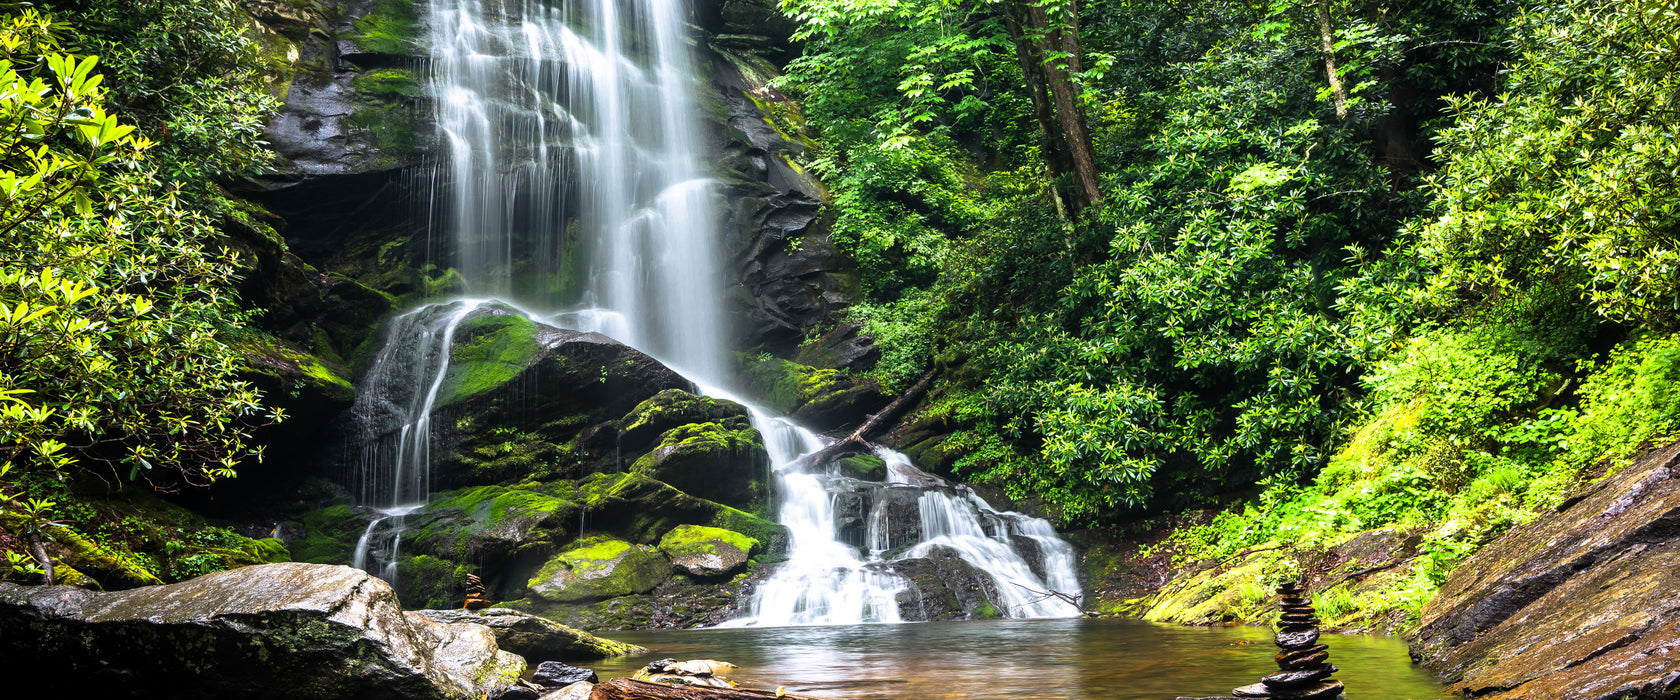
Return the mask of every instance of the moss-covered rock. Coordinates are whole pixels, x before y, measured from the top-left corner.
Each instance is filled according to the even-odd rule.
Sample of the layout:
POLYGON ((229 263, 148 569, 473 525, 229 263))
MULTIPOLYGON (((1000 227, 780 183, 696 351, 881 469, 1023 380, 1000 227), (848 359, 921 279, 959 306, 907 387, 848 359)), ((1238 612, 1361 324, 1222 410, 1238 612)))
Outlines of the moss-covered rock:
POLYGON ((416 612, 439 622, 481 624, 492 629, 500 649, 523 656, 532 666, 544 661, 573 661, 599 659, 646 653, 646 648, 596 636, 542 617, 508 608, 495 607, 477 611, 459 610, 421 610, 416 612))
POLYGON ((677 389, 669 389, 659 393, 636 406, 618 422, 618 447, 625 455, 638 456, 657 443, 664 432, 686 424, 713 422, 739 429, 751 424, 749 414, 745 406, 733 401, 701 396, 677 389))
POLYGON ((718 423, 703 423, 679 426, 664 433, 658 446, 637 460, 632 471, 658 479, 690 494, 749 511, 763 513, 768 506, 770 489, 769 459, 759 432, 750 426, 732 429, 718 423))
POLYGON ((366 509, 343 505, 335 505, 302 513, 295 522, 295 530, 299 535, 288 544, 293 561, 327 564, 346 564, 350 562, 358 539, 372 518, 366 509))
POLYGON ((650 544, 657 543, 667 532, 680 525, 703 525, 738 532, 759 541, 763 545, 753 553, 755 558, 775 557, 785 552, 788 540, 786 528, 762 517, 682 492, 658 480, 635 474, 597 474, 575 483, 562 483, 553 486, 557 495, 577 501, 585 507, 590 531, 609 533, 631 541, 650 544))
POLYGON ((693 384, 647 355, 601 335, 564 330, 532 321, 511 308, 491 303, 470 315, 456 327, 449 368, 434 408, 435 444, 433 479, 442 488, 486 484, 575 478, 591 471, 620 470, 615 427, 617 419, 664 390, 692 390, 693 384))
POLYGON ((657 549, 669 558, 675 567, 689 574, 700 577, 713 577, 737 573, 748 564, 750 554, 760 544, 757 540, 732 531, 704 526, 682 525, 671 530, 662 537, 657 549))
POLYGON ((589 602, 614 597, 649 592, 670 577, 672 572, 670 562, 651 547, 612 538, 597 536, 580 540, 569 549, 551 558, 527 584, 532 594, 550 602, 567 603, 589 602))
POLYGON ((413 0, 374 0, 369 11, 354 21, 355 32, 353 40, 357 48, 367 53, 404 56, 413 54, 422 29, 418 10, 413 0))
POLYGON ((843 457, 835 461, 835 466, 841 475, 853 478, 870 481, 885 481, 888 475, 886 462, 882 459, 873 455, 865 454, 856 454, 843 457))
MULTIPOLYGON (((482 576, 493 595, 519 595, 529 570, 519 571, 526 562, 539 562, 577 535, 579 505, 564 499, 526 489, 484 486, 437 494, 429 505, 407 516, 411 528, 405 538, 404 550, 419 555, 428 555, 457 564, 469 564, 482 576)), ((422 605, 420 599, 410 599, 404 590, 404 602, 423 607, 449 607, 458 595, 441 603, 422 605)), ((456 579, 463 579, 467 570, 453 573, 456 579)), ((451 594, 460 593, 459 586, 451 594)))
POLYGON ((772 357, 744 358, 744 373, 750 391, 777 412, 790 416, 800 423, 822 430, 829 430, 861 424, 870 414, 882 408, 890 401, 874 382, 858 379, 838 370, 816 368, 772 357))

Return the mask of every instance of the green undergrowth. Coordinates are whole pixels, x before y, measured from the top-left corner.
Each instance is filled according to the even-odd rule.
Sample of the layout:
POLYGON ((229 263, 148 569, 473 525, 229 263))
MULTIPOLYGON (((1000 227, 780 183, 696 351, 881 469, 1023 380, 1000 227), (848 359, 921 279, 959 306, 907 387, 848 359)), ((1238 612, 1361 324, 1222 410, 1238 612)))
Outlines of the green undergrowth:
MULTIPOLYGON (((58 573, 75 572, 70 578, 91 577, 85 584, 113 590, 180 581, 200 575, 248 565, 291 560, 286 547, 279 539, 245 537, 223 524, 166 501, 148 491, 130 486, 116 493, 96 494, 91 490, 74 493, 66 484, 32 484, 32 491, 56 500, 53 523, 42 530, 50 553, 59 562, 58 573)), ((20 516, 0 512, 0 529, 14 536, 4 540, 21 551, 22 541, 15 536, 24 526, 20 516)))
MULTIPOLYGON (((1210 524, 1178 530, 1167 543, 1181 569, 1200 561, 1242 561, 1256 580, 1280 579, 1305 560, 1361 532, 1388 527, 1422 536, 1415 558, 1399 575, 1386 574, 1380 584, 1332 590, 1334 611, 1343 617, 1377 616, 1394 610, 1414 618, 1461 561, 1502 533, 1559 504, 1572 491, 1629 463, 1642 449, 1680 438, 1680 334, 1634 338, 1601 355, 1588 356, 1568 368, 1499 338, 1500 328, 1471 330, 1438 330, 1418 336, 1391 360, 1381 363, 1365 380, 1374 400, 1351 438, 1313 482, 1302 485, 1275 483, 1252 502, 1217 515, 1210 524)), ((1205 584, 1220 589, 1248 579, 1238 576, 1205 584)))
POLYGON ((353 23, 357 33, 355 40, 357 46, 366 52, 396 55, 407 55, 413 51, 421 30, 419 13, 412 0, 376 0, 368 13, 353 23))

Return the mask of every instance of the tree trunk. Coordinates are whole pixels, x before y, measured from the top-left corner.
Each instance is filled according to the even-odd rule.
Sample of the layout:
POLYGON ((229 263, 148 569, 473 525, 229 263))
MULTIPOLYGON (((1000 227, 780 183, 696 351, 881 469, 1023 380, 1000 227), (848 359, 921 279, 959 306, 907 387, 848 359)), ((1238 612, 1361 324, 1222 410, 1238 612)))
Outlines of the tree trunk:
POLYGON ((886 421, 893 417, 905 407, 915 402, 926 390, 934 374, 934 370, 929 370, 908 390, 880 411, 870 417, 858 428, 846 438, 813 453, 804 460, 809 464, 818 464, 855 445, 862 445, 869 434, 877 429, 886 421))
POLYGON ((1036 44, 1041 60, 1039 65, 1054 104, 1061 135, 1072 164, 1079 208, 1100 202, 1102 198, 1093 146, 1083 118, 1071 72, 1079 66, 1077 27, 1066 24, 1070 15, 1077 17, 1076 13, 1065 12, 1053 26, 1046 8, 1029 0, 1024 0, 1030 40, 1036 44), (1064 54, 1058 58, 1050 57, 1056 53, 1064 54))
MULTIPOLYGON (((1013 39, 1016 57, 1026 83, 1035 118, 1040 130, 1040 146, 1049 176, 1052 180, 1059 181, 1063 175, 1071 170, 1071 163, 1059 137, 1059 130, 1043 76, 1041 67, 1044 59, 1039 53, 1036 45, 1026 34, 1024 28, 1026 22, 1024 6, 1018 3, 1008 3, 1004 15, 1008 29, 1013 39)), ((1061 198, 1057 196, 1057 208, 1062 209, 1061 198)), ((1065 218, 1068 212, 1061 212, 1065 218)))
POLYGON ((38 532, 31 531, 26 533, 26 538, 30 547, 31 553, 44 570, 45 585, 55 585, 54 567, 51 558, 47 552, 42 539, 38 532))
POLYGON ((1346 119, 1348 111, 1348 93, 1339 73, 1334 52, 1334 39, 1330 22, 1329 0, 1319 0, 1317 7, 1322 51, 1328 80, 1337 116, 1340 119, 1346 119))
POLYGON ((597 685, 590 696, 590 700, 772 700, 779 697, 785 700, 823 700, 813 696, 791 693, 778 694, 774 691, 734 688, 712 688, 669 685, 621 678, 597 685))

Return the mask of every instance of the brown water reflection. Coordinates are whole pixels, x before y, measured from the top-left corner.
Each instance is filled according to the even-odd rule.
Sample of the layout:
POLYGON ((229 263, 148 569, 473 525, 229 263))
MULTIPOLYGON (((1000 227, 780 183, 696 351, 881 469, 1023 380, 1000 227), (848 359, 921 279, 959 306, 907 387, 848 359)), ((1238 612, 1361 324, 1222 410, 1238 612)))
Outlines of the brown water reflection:
MULTIPOLYGON (((735 678, 755 687, 786 686, 790 691, 861 700, 928 698, 1111 700, 1163 700, 1179 695, 1229 695, 1231 689, 1275 671, 1270 630, 1249 627, 1199 628, 1150 624, 1129 620, 1023 620, 861 626, 611 633, 607 636, 650 647, 652 654, 592 664, 606 678, 628 675, 650 660, 664 657, 721 659, 743 666, 735 678)), ((1333 663, 1343 669, 1336 676, 1347 684, 1349 700, 1428 700, 1446 695, 1428 673, 1412 665, 1399 638, 1325 634, 1333 663)))

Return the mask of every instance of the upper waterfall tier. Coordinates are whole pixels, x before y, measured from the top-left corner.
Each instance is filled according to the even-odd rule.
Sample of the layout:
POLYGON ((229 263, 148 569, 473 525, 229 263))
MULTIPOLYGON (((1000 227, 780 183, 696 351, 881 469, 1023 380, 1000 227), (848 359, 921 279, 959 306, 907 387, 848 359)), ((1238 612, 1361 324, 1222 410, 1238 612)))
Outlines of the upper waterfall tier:
POLYGON ((571 3, 434 0, 430 25, 435 91, 449 184, 439 206, 455 243, 456 264, 472 288, 546 306, 578 303, 611 311, 633 321, 622 328, 621 339, 699 377, 719 382, 725 371, 717 222, 721 209, 705 173, 695 96, 700 86, 687 38, 686 7, 678 0, 599 0, 571 3))

